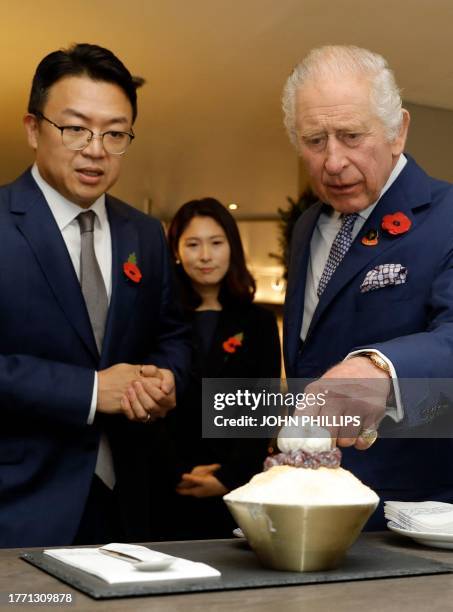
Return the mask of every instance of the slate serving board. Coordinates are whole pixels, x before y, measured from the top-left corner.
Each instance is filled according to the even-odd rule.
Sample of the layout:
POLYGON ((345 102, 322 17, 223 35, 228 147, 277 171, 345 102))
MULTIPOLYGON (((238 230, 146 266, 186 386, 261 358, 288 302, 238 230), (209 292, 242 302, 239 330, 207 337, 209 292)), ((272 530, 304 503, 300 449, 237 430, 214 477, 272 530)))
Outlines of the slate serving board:
POLYGON ((245 541, 236 539, 174 542, 161 542, 147 544, 152 549, 192 560, 205 562, 219 570, 223 576, 219 578, 212 578, 193 580, 179 580, 172 582, 160 582, 111 585, 96 577, 66 565, 36 550, 23 553, 21 558, 66 583, 96 599, 104 599, 137 596, 172 594, 195 592, 284 586, 424 575, 448 573, 453 573, 453 564, 448 564, 417 556, 398 549, 386 548, 383 544, 389 541, 387 536, 376 539, 376 534, 363 534, 350 550, 340 568, 324 572, 312 572, 306 573, 278 571, 262 567, 245 541))

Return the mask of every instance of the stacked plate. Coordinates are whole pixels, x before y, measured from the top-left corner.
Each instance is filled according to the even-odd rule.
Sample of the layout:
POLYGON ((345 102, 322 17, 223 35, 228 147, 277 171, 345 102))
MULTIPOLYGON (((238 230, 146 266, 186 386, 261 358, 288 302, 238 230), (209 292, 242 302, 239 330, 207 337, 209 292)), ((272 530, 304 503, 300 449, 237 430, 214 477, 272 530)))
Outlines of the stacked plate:
POLYGON ((423 502, 405 502, 387 501, 384 508, 385 515, 388 520, 388 528, 401 535, 409 537, 421 544, 433 547, 453 549, 453 504, 429 501, 423 502))

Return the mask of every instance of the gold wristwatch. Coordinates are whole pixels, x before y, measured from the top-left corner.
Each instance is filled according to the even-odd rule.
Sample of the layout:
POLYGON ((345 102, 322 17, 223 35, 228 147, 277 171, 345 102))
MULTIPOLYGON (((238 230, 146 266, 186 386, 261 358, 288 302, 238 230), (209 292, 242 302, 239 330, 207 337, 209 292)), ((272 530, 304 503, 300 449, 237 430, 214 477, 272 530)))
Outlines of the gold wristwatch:
POLYGON ((376 353, 372 353, 364 352, 365 353, 361 353, 361 355, 367 358, 378 368, 384 371, 388 374, 391 375, 390 367, 386 361, 381 356, 376 353))

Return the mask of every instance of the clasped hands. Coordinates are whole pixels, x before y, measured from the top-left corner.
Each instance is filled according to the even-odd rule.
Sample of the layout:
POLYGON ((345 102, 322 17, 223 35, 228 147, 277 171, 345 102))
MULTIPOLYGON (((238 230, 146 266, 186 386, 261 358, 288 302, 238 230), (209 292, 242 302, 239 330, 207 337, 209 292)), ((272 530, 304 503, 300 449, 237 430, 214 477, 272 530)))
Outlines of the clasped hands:
POLYGON ((175 384, 174 375, 170 370, 157 367, 153 365, 135 365, 120 363, 98 372, 98 386, 97 411, 109 414, 124 414, 129 420, 149 423, 163 417, 176 405, 175 384))

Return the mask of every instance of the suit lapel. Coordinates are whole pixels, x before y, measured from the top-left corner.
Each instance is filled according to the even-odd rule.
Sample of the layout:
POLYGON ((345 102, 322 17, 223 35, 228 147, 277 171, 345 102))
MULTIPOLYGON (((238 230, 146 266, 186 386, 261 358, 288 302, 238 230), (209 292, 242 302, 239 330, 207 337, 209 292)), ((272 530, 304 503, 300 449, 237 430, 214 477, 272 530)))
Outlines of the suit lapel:
POLYGON ((423 215, 418 215, 416 209, 427 205, 431 200, 431 194, 426 176, 410 157, 408 162, 401 174, 382 198, 360 231, 350 249, 336 270, 321 297, 312 319, 306 340, 312 332, 320 318, 330 304, 344 287, 363 271, 371 269, 374 261, 381 257, 384 252, 396 246, 400 246, 410 235, 423 219, 423 215), (393 236, 382 230, 381 225, 384 215, 402 211, 412 222, 410 230, 404 234, 393 236), (379 233, 379 240, 377 246, 367 246, 362 244, 361 239, 370 229, 377 229, 379 233))
POLYGON ((63 238, 50 209, 44 197, 29 172, 18 179, 17 189, 13 190, 10 209, 15 218, 16 225, 27 241, 40 265, 42 272, 51 288, 55 298, 65 314, 68 320, 96 361, 99 357, 79 282, 63 238))
POLYGON ((119 342, 124 335, 131 318, 134 314, 133 308, 140 285, 128 279, 123 272, 123 265, 132 253, 136 254, 138 267, 141 267, 138 233, 127 212, 114 198, 106 196, 106 206, 111 231, 112 251, 112 294, 106 323, 101 360, 101 368, 109 362, 109 356, 114 348, 114 341, 119 342))
POLYGON ((303 215, 303 223, 297 238, 297 245, 293 240, 293 259, 289 276, 289 283, 287 287, 284 310, 285 340, 285 353, 291 357, 291 363, 295 356, 298 348, 303 316, 303 308, 307 273, 310 256, 310 245, 313 232, 324 205, 319 202, 309 208, 303 215))

